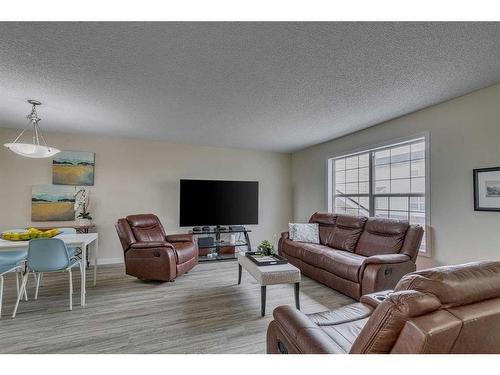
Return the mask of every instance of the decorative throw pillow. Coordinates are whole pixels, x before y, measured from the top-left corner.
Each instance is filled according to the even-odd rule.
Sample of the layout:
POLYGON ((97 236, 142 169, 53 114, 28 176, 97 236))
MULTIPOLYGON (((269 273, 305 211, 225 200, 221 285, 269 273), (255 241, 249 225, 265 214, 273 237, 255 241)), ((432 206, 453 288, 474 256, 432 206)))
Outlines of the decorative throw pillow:
POLYGON ((319 227, 318 223, 289 223, 289 238, 293 241, 305 242, 318 244, 320 243, 319 234, 319 227))

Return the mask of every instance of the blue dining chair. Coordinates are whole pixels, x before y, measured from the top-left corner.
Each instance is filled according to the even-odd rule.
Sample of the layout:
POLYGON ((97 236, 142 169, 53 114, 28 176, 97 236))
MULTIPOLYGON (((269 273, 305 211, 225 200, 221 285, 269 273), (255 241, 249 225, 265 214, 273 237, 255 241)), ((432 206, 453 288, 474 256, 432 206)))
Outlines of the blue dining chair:
MULTIPOLYGON (((1 318, 2 304, 3 300, 4 280, 4 275, 15 271, 16 275, 17 295, 20 296, 19 282, 18 273, 22 271, 22 267, 26 259, 27 251, 9 251, 7 252, 0 252, 0 316, 1 318)), ((25 298, 27 298, 27 294, 24 292, 25 298)))
MULTIPOLYGON (((34 274, 36 284, 35 301, 38 297, 38 293, 40 285, 41 287, 43 277, 43 273, 41 272, 37 274, 34 274)), ((67 249, 71 259, 78 256, 80 252, 80 249, 76 247, 69 247, 68 245, 67 249)), ((57 228, 61 234, 65 235, 66 234, 76 234, 77 232, 75 228, 60 227, 62 228, 57 228)))
MULTIPOLYGON (((75 228, 71 228, 61 227, 62 228, 57 228, 62 235, 69 234, 76 234, 77 232, 75 228)), ((69 253, 71 257, 74 257, 78 255, 79 251, 79 249, 75 247, 67 247, 69 253)))
MULTIPOLYGON (((25 261, 27 254, 27 250, 22 250, 24 251, 0 252, 0 257, 3 253, 4 257, 10 258, 10 260, 17 257, 17 256, 22 257, 25 261)), ((2 234, 8 232, 22 232, 26 231, 26 228, 12 228, 14 229, 10 229, 2 231, 2 234)), ((16 272, 16 281, 17 289, 19 292, 19 282, 18 273, 20 272, 16 272)), ((28 300, 28 296, 26 290, 24 294, 25 298, 26 302, 28 300)), ((35 281, 36 283, 36 279, 35 277, 35 281)))
POLYGON ((82 263, 80 259, 71 257, 64 242, 61 239, 53 238, 47 239, 36 239, 30 240, 26 262, 26 268, 24 272, 21 286, 12 317, 15 318, 21 297, 25 290, 28 277, 30 272, 36 273, 59 272, 69 272, 69 309, 72 310, 73 304, 72 297, 73 293, 72 268, 76 266, 80 266, 80 272, 82 272, 82 263))

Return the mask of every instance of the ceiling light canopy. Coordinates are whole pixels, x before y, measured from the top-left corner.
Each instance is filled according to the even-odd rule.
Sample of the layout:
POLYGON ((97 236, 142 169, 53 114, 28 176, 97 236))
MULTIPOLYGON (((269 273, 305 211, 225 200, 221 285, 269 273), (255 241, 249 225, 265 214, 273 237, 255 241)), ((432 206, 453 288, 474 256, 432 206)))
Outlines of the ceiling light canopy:
POLYGON ((4 146, 15 153, 25 157, 34 158, 48 158, 60 152, 60 150, 56 148, 48 146, 42 134, 38 124, 41 120, 36 111, 36 106, 43 104, 36 100, 31 99, 27 101, 32 105, 31 113, 27 115, 28 123, 24 130, 19 134, 13 142, 4 144, 4 146), (26 131, 33 126, 32 143, 22 143, 18 142, 26 131), (39 144, 41 139, 43 144, 39 144))

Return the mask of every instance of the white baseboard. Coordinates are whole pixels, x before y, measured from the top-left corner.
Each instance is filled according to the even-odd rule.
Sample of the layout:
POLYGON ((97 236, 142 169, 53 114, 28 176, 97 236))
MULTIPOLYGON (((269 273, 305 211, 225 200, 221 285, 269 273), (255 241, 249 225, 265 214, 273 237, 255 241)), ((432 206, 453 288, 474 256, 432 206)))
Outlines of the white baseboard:
MULTIPOLYGON (((123 264, 124 262, 123 258, 98 258, 98 265, 120 264, 123 264)), ((90 265, 93 265, 94 261, 91 257, 89 260, 90 265)))

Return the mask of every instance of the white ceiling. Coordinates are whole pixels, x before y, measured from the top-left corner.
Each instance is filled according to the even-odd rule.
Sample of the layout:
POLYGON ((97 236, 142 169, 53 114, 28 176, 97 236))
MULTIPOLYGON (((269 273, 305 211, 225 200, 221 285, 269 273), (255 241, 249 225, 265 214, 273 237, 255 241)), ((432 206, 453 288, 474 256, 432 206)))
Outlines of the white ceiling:
POLYGON ((36 98, 45 103, 39 110, 43 130, 112 135, 228 147, 237 147, 288 152, 344 135, 500 81, 500 23, 0 23, 0 127, 24 127, 24 117, 30 109, 25 99, 36 98))

